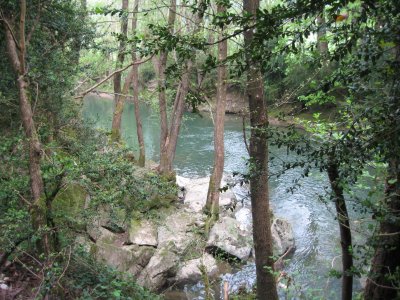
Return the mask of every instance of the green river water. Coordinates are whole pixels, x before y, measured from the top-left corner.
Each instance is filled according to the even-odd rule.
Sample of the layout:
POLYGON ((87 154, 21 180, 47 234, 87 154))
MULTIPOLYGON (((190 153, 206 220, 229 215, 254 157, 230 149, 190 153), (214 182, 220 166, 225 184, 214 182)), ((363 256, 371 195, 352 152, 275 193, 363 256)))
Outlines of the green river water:
MULTIPOLYGON (((313 294, 317 295, 317 299, 338 299, 340 294, 340 281, 328 276, 329 268, 340 265, 340 244, 338 238, 338 226, 334 216, 333 204, 325 204, 318 200, 318 196, 325 193, 327 186, 327 179, 325 175, 316 171, 309 177, 301 180, 301 187, 292 193, 287 193, 287 188, 293 185, 293 181, 301 174, 301 170, 293 170, 278 178, 271 178, 270 187, 272 205, 275 215, 287 219, 293 227, 296 244, 296 250, 290 261, 286 264, 285 271, 290 274, 304 295, 313 294)), ((178 174, 185 177, 201 177, 209 175, 213 161, 213 124, 207 113, 203 113, 203 117, 194 114, 186 113, 179 140, 174 165, 178 174)), ((241 119, 232 115, 227 115, 225 125, 225 172, 229 173, 234 171, 245 172, 247 155, 243 141, 242 124, 241 119)), ((110 130, 112 117, 113 101, 91 95, 85 98, 83 112, 84 118, 94 126, 106 130, 110 130)), ((159 128, 158 115, 146 107, 141 108, 147 159, 158 161, 159 145, 159 128)), ((249 263, 233 273, 224 275, 223 279, 229 281, 232 289, 253 284, 255 279, 255 264, 249 263)), ((122 117, 123 137, 129 146, 137 151, 137 141, 133 107, 132 103, 127 103, 122 117)), ((202 299, 202 287, 200 283, 196 285, 185 286, 181 295, 185 299, 202 299)), ((270 147, 271 156, 287 159, 294 158, 287 155, 286 150, 270 147)), ((358 280, 355 280, 355 289, 359 288, 358 280)), ((249 201, 245 199, 243 204, 249 206, 249 201)), ((274 172, 275 167, 271 166, 270 171, 274 172)), ((220 297, 216 291, 216 300, 220 297)), ((282 290, 280 296, 285 297, 282 290)))

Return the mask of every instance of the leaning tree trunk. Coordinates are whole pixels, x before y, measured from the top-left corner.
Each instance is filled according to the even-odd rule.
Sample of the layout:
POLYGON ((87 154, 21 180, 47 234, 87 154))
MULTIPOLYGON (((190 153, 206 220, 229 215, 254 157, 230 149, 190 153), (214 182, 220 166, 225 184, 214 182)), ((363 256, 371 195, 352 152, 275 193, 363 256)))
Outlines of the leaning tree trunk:
MULTIPOLYGON (((138 65, 133 65, 132 69, 133 73, 132 81, 133 91, 133 98, 135 118, 137 131, 137 135, 139 148, 139 157, 138 162, 139 166, 144 167, 145 165, 145 148, 142 124, 140 113, 139 100, 138 95, 139 97, 139 80, 138 65)), ((139 2, 139 0, 135 0, 134 7, 132 22, 132 33, 136 35, 137 21, 137 17, 139 2)), ((133 44, 132 61, 136 61, 136 53, 135 44, 133 44)))
MULTIPOLYGON (((121 40, 119 46, 116 64, 116 70, 121 69, 125 58, 126 43, 125 39, 127 35, 128 23, 128 12, 129 0, 122 0, 122 11, 124 12, 121 19, 121 34, 123 38, 121 40)), ((122 76, 121 72, 119 72, 114 75, 114 101, 116 105, 117 105, 121 92, 121 80, 122 76)))
MULTIPOLYGON (((214 131, 214 162, 213 171, 210 177, 210 179, 205 210, 209 217, 206 228, 206 232, 208 232, 213 222, 218 221, 220 189, 224 166, 224 122, 226 101, 227 83, 226 84, 227 76, 227 72, 225 62, 227 55, 227 40, 223 40, 223 34, 222 30, 219 34, 219 38, 221 41, 218 45, 218 60, 219 62, 218 71, 216 105, 216 113, 214 131)), ((223 5, 219 4, 217 8, 217 13, 222 14, 227 10, 223 5)))
POLYGON ((114 142, 119 142, 121 138, 121 131, 122 115, 126 98, 127 98, 129 92, 129 88, 132 82, 132 81, 134 74, 134 69, 135 65, 133 65, 124 83, 124 85, 117 103, 114 109, 114 111, 112 123, 111 140, 114 142))
MULTIPOLYGON (((251 164, 250 171, 250 188, 253 222, 253 235, 255 254, 257 285, 257 295, 258 299, 278 300, 278 298, 274 273, 274 264, 272 242, 271 225, 269 201, 268 176, 268 148, 267 139, 268 119, 266 107, 264 100, 264 93, 263 78, 260 69, 259 63, 253 60, 252 56, 250 51, 246 53, 247 67, 247 95, 249 102, 251 132, 250 143, 250 158, 251 164)), ((259 0, 243 0, 243 8, 245 12, 255 17, 256 12, 259 8, 259 0)), ((251 50, 253 45, 254 29, 244 31, 244 49, 251 50)))
MULTIPOLYGON (((160 53, 160 55, 157 72, 158 76, 159 104, 160 116, 160 164, 158 169, 160 173, 165 174, 169 172, 168 161, 168 121, 167 114, 166 91, 166 77, 165 73, 167 62, 168 52, 165 50, 160 53)), ((169 11, 168 21, 168 25, 170 33, 172 33, 174 29, 174 25, 176 16, 176 0, 171 0, 169 11)))
MULTIPOLYGON (((174 106, 171 117, 171 124, 169 130, 165 133, 161 132, 162 137, 166 133, 166 137, 164 140, 164 144, 161 145, 160 158, 160 164, 159 171, 164 174, 173 174, 173 161, 175 157, 180 128, 185 107, 185 100, 189 90, 191 72, 193 65, 192 58, 186 61, 184 70, 177 92, 174 103, 174 106)), ((202 20, 204 12, 204 2, 202 0, 198 3, 199 10, 196 16, 195 27, 193 34, 194 35, 198 33, 200 29, 200 24, 202 20)))
POLYGON ((343 272, 342 277, 342 287, 341 300, 352 300, 352 295, 353 277, 352 270, 353 266, 352 247, 352 238, 349 219, 348 213, 344 197, 343 188, 340 184, 339 172, 337 164, 333 159, 330 159, 327 171, 333 195, 340 232, 340 238, 342 257, 342 268, 343 272))
POLYGON ((47 208, 46 201, 44 197, 44 186, 41 171, 41 161, 42 149, 34 122, 32 108, 28 96, 28 86, 26 64, 26 40, 25 36, 26 4, 26 0, 20 0, 20 17, 18 26, 14 26, 14 32, 19 32, 19 40, 17 41, 13 35, 9 26, 11 21, 3 20, 4 27, 6 38, 7 51, 10 59, 11 64, 17 76, 17 83, 19 94, 19 104, 21 117, 26 139, 29 147, 29 169, 31 193, 32 202, 29 208, 31 213, 32 221, 32 225, 35 231, 42 234, 38 244, 39 251, 49 255, 52 249, 50 235, 46 230, 47 222, 47 208))

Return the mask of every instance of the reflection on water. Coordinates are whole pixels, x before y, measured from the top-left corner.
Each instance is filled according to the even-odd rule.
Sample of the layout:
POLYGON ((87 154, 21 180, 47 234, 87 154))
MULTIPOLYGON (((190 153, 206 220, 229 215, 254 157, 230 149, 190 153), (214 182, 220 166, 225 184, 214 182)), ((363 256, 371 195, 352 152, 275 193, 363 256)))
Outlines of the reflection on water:
MULTIPOLYGON (((327 178, 316 172, 309 177, 301 180, 301 187, 292 193, 287 193, 287 188, 293 185, 293 180, 300 176, 301 170, 291 170, 279 178, 275 178, 270 181, 270 188, 272 207, 276 215, 286 218, 293 226, 296 244, 296 251, 285 269, 304 290, 329 288, 334 291, 339 291, 339 280, 330 278, 328 283, 327 274, 331 266, 332 259, 340 254, 338 227, 333 215, 332 205, 321 203, 318 199, 318 194, 323 194, 327 183, 327 178)), ((209 174, 213 164, 213 125, 207 114, 202 117, 191 114, 186 114, 178 143, 174 165, 179 175, 187 177, 201 177, 209 174)), ((240 118, 233 116, 227 116, 225 126, 225 172, 240 171, 245 172, 246 168, 245 161, 248 156, 243 140, 242 123, 240 118)), ((93 122, 95 127, 110 130, 113 105, 111 100, 90 96, 85 99, 84 106, 84 116, 86 120, 93 122)), ((159 143, 159 127, 158 116, 151 113, 150 108, 143 106, 141 110, 147 159, 158 161, 159 143)), ((132 103, 127 103, 122 118, 123 136, 128 145, 134 149, 138 149, 133 107, 132 103)), ((233 274, 227 274, 222 277, 229 282, 232 289, 237 289, 242 286, 251 286, 255 279, 255 265, 250 263, 233 274)), ((203 299, 202 283, 185 287, 187 298, 192 299, 203 299)), ((294 156, 287 156, 287 151, 271 147, 271 155, 293 160, 294 156)), ((236 188, 236 194, 246 195, 245 191, 236 188)), ((245 199, 243 205, 250 206, 249 200, 245 199)), ((271 165, 271 173, 277 170, 271 165)), ((326 294, 325 299, 332 297, 326 294)))

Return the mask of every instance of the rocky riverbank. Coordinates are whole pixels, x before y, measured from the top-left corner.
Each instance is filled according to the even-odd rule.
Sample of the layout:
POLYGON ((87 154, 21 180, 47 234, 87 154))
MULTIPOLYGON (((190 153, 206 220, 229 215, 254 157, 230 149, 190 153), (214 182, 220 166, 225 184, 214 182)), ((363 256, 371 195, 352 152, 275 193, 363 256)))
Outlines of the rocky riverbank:
MULTIPOLYGON (((253 259, 251 212, 249 208, 240 203, 231 189, 221 194, 220 203, 220 209, 221 213, 219 221, 212 227, 208 239, 204 238, 205 215, 201 211, 205 204, 209 178, 190 179, 177 176, 177 184, 181 191, 178 201, 169 207, 157 210, 150 216, 140 219, 134 218, 128 222, 122 222, 116 226, 109 226, 106 214, 98 218, 88 231, 90 239, 81 237, 79 241, 99 260, 121 271, 133 275, 141 285, 154 291, 160 291, 171 285, 200 281, 204 275, 214 278, 224 273, 226 261, 245 262, 253 259)), ((280 256, 289 249, 294 249, 294 241, 293 234, 290 224, 283 219, 275 218, 272 227, 275 255, 280 256)))

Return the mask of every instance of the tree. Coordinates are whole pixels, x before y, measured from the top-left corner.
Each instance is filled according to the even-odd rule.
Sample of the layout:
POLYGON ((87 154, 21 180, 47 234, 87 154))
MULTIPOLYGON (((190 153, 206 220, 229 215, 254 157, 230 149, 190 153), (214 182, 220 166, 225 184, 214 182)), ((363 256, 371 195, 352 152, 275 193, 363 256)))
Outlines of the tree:
POLYGON ((388 97, 383 110, 385 117, 380 120, 384 120, 385 126, 380 126, 376 128, 375 137, 383 147, 379 147, 377 151, 382 151, 387 165, 387 176, 385 184, 385 196, 381 203, 382 207, 382 211, 376 215, 380 224, 379 232, 374 242, 375 253, 372 260, 370 273, 367 282, 364 295, 365 299, 397 299, 399 295, 400 263, 400 170, 400 143, 398 131, 400 127, 400 117, 399 113, 400 101, 399 93, 400 89, 400 85, 398 79, 400 75, 400 44, 398 38, 399 34, 397 26, 389 27, 396 24, 396 19, 390 15, 394 8, 390 4, 379 7, 388 14, 385 16, 381 15, 382 20, 386 17, 387 24, 387 28, 391 29, 386 31, 389 35, 386 40, 393 39, 395 46, 390 59, 385 67, 390 69, 390 72, 382 72, 387 77, 385 82, 388 84, 388 97))
MULTIPOLYGON (((192 56, 187 51, 186 53, 182 53, 184 57, 182 70, 181 79, 175 97, 173 109, 171 113, 170 124, 169 129, 166 109, 165 92, 165 87, 162 89, 159 81, 159 98, 161 122, 160 123, 161 128, 160 141, 160 164, 158 169, 160 173, 170 175, 173 171, 173 161, 175 157, 180 128, 185 107, 185 102, 190 86, 190 77, 193 65, 192 58, 186 58, 192 56)), ((199 1, 196 16, 193 35, 196 36, 200 29, 200 24, 204 14, 205 6, 203 1, 199 1)), ((158 74, 159 78, 164 78, 165 82, 165 74, 161 77, 160 71, 165 72, 166 66, 166 58, 164 50, 160 55, 158 74)), ((170 29, 169 33, 172 33, 171 27, 174 22, 174 18, 171 13, 175 14, 176 6, 175 2, 171 1, 170 13, 169 18, 168 25, 170 29)))
POLYGON ((32 30, 26 34, 26 27, 27 5, 26 0, 20 0, 19 5, 19 19, 15 19, 13 23, 2 11, 2 21, 6 39, 6 43, 10 62, 15 73, 19 94, 19 105, 21 117, 29 150, 29 169, 31 193, 31 201, 30 206, 32 217, 33 227, 37 232, 44 231, 40 245, 41 250, 48 256, 52 249, 51 238, 46 229, 47 223, 47 206, 44 200, 44 186, 41 171, 41 166, 42 146, 38 136, 37 131, 33 117, 33 113, 29 98, 29 93, 28 88, 29 84, 27 79, 28 73, 26 66, 27 48, 32 34, 32 30))
MULTIPOLYGON (((257 282, 257 295, 258 299, 269 299, 273 300, 278 298, 274 273, 274 263, 272 246, 271 222, 269 200, 268 177, 268 147, 267 140, 268 118, 264 95, 263 78, 260 69, 259 63, 252 58, 252 52, 247 52, 246 60, 247 69, 246 93, 249 103, 251 133, 249 151, 250 149, 250 188, 253 223, 253 236, 255 255, 257 282)), ((259 0, 243 0, 243 6, 244 12, 255 18, 256 13, 259 8, 259 0)), ((249 29, 244 32, 244 45, 245 49, 252 49, 254 34, 254 29, 249 29)))
MULTIPOLYGON (((131 78, 129 74, 124 85, 123 91, 121 91, 121 84, 122 72, 117 72, 114 76, 113 80, 114 86, 114 96, 115 108, 112 122, 111 135, 112 140, 119 141, 121 136, 121 122, 123 109, 124 105, 124 101, 126 98, 126 94, 129 90, 131 78)), ((121 69, 124 61, 125 60, 126 44, 128 25, 128 12, 129 0, 122 0, 121 34, 119 48, 116 65, 116 70, 121 69)))
MULTIPOLYGON (((221 28, 218 39, 222 41, 218 45, 218 60, 219 64, 217 70, 218 74, 217 83, 216 106, 214 133, 214 161, 213 170, 210 179, 205 210, 209 216, 208 225, 206 229, 207 232, 212 223, 218 220, 219 208, 220 187, 224 168, 224 122, 226 101, 227 81, 227 72, 225 62, 227 55, 227 40, 224 40, 223 29, 221 28)), ((218 4, 217 9, 217 14, 223 14, 227 11, 223 4, 218 4)))
POLYGON ((353 270, 352 238, 349 217, 344 196, 343 188, 341 184, 340 179, 338 164, 333 157, 330 157, 327 169, 329 179, 332 190, 333 198, 333 202, 335 203, 337 219, 339 224, 340 234, 340 239, 342 255, 342 293, 341 300, 347 300, 352 299, 353 279, 352 268, 353 270))
MULTIPOLYGON (((137 135, 139 147, 139 154, 138 165, 144 167, 145 165, 145 147, 141 120, 139 102, 139 78, 138 65, 133 65, 132 70, 133 74, 132 75, 133 97, 134 109, 137 132, 137 135)), ((139 0, 135 0, 132 21, 132 33, 136 35, 137 25, 137 17, 139 4, 139 0)), ((137 56, 136 55, 136 44, 134 43, 132 47, 132 62, 136 61, 137 56)))
MULTIPOLYGON (((159 100, 160 120, 160 162, 159 169, 160 173, 167 173, 171 171, 169 166, 168 159, 167 151, 168 135, 168 121, 167 112, 166 89, 166 77, 165 73, 167 62, 168 52, 164 49, 160 54, 157 67, 158 83, 159 100)), ((176 16, 176 0, 171 0, 169 9, 168 20, 167 24, 169 33, 173 33, 174 29, 174 25, 176 16)))
MULTIPOLYGON (((112 131, 112 137, 111 135, 113 141, 119 141, 121 138, 121 129, 122 115, 126 99, 128 95, 130 87, 132 83, 133 89, 133 96, 135 119, 137 130, 137 135, 139 146, 139 158, 138 162, 140 166, 144 166, 145 162, 145 149, 142 126, 139 107, 139 101, 138 97, 139 93, 138 70, 139 64, 135 63, 137 58, 136 51, 136 43, 135 37, 131 45, 132 49, 131 51, 132 63, 132 67, 125 80, 124 85, 122 92, 119 96, 115 106, 113 117, 112 126, 111 133, 112 131)), ((135 36, 137 32, 137 20, 139 1, 135 0, 133 12, 132 23, 132 35, 135 36)), ((117 76, 122 72, 118 72, 113 76, 117 76)))
MULTIPOLYGON (((122 10, 121 21, 121 34, 119 47, 117 57, 116 66, 116 70, 121 68, 125 59, 126 45, 126 41, 128 25, 128 12, 129 0, 122 0, 122 5, 121 12, 122 10)), ((121 93, 121 80, 122 76, 121 72, 117 72, 113 78, 114 82, 114 99, 116 105, 121 93)))
POLYGON ((325 18, 323 14, 322 14, 318 16, 317 17, 317 23, 318 27, 317 36, 317 47, 320 54, 320 55, 325 56, 328 52, 328 42, 326 39, 326 25, 325 18))

